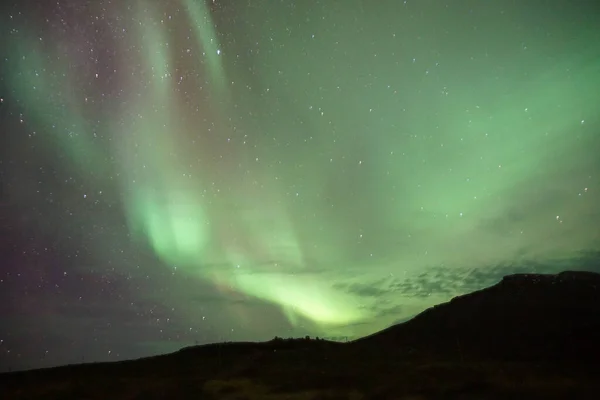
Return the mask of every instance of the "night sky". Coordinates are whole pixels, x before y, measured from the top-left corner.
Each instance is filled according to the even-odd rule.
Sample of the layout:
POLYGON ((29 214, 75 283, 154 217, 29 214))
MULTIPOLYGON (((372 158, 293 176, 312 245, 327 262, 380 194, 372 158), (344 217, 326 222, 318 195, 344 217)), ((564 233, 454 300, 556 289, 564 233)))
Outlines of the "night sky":
POLYGON ((568 269, 600 271, 600 27, 594 1, 366 0, 247 1, 153 0, 140 1, 13 0, 0 8, 0 371, 82 362, 120 360, 173 351, 187 345, 224 341, 257 340, 305 335, 349 339, 367 335, 452 297, 494 284, 504 275, 517 272, 555 272, 568 269))

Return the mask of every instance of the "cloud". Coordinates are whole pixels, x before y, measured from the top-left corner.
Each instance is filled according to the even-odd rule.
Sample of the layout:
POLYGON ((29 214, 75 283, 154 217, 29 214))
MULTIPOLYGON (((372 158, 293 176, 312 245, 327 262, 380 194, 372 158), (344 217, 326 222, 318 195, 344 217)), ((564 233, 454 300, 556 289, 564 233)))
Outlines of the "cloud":
POLYGON ((386 307, 380 307, 376 314, 376 318, 386 318, 392 316, 397 316, 401 315, 406 312, 405 311, 405 307, 402 305, 392 305, 394 306, 386 307))
POLYGON ((442 266, 432 267, 422 272, 401 278, 391 278, 365 283, 339 284, 335 286, 350 293, 364 297, 383 297, 387 299, 402 298, 414 298, 445 297, 449 298, 491 286, 500 281, 504 276, 522 273, 557 273, 567 270, 578 270, 600 272, 600 251, 586 251, 578 254, 574 257, 554 260, 532 260, 508 262, 495 265, 487 265, 476 268, 446 268, 442 266))
POLYGON ((384 288, 388 279, 379 279, 381 280, 374 281, 370 283, 360 283, 356 282, 352 283, 337 283, 333 285, 334 289, 342 290, 347 293, 361 297, 380 297, 388 295, 390 292, 390 288, 384 288))

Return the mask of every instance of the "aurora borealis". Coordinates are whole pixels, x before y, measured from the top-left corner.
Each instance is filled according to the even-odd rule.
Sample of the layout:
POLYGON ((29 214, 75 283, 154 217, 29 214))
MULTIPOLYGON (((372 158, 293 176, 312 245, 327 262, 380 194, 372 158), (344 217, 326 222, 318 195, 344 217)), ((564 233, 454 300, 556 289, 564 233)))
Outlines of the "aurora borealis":
POLYGON ((277 336, 356 337, 377 331, 451 297, 493 284, 503 275, 519 271, 553 272, 566 269, 600 270, 600 29, 592 2, 488 1, 377 1, 344 0, 295 2, 166 0, 15 2, 1 12, 0 205, 0 368, 25 368, 85 361, 118 360, 175 350, 188 344, 235 340, 264 340, 277 336))

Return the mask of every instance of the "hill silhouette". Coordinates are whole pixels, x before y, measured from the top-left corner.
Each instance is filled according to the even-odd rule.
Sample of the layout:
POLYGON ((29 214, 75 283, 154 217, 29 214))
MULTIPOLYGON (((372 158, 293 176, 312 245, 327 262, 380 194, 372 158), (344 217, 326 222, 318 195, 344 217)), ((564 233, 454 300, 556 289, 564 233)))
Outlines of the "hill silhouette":
POLYGON ((598 363, 600 349, 600 274, 584 272, 565 272, 555 275, 525 274, 507 276, 494 286, 462 296, 427 310, 408 321, 348 344, 309 339, 277 339, 261 343, 226 343, 189 347, 171 354, 123 362, 76 365, 40 370, 0 374, 0 398, 79 399, 160 399, 164 398, 219 399, 486 399, 526 398, 530 399, 597 398, 600 390, 598 363))
POLYGON ((519 274, 506 276, 497 285, 455 298, 449 302, 432 307, 408 321, 357 341, 360 346, 376 348, 381 347, 395 351, 418 352, 435 358, 453 356, 462 358, 521 361, 552 361, 595 362, 600 359, 600 279, 600 274, 570 271, 552 275, 534 274, 519 274))

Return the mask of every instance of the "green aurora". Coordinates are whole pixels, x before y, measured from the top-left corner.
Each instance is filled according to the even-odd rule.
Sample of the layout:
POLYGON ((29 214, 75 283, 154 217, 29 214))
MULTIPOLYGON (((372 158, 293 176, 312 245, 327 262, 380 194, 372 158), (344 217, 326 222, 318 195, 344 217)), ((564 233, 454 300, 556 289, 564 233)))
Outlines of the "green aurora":
MULTIPOLYGON (((527 5, 507 7, 491 2, 477 20, 469 18, 464 6, 444 6, 437 2, 382 2, 369 7, 358 1, 320 3, 317 11, 275 2, 235 5, 236 23, 229 26, 200 0, 177 2, 138 2, 132 7, 109 10, 104 18, 113 20, 122 13, 128 22, 110 60, 116 68, 101 69, 78 53, 77 37, 39 38, 35 28, 11 36, 9 83, 28 124, 45 140, 48 153, 66 155, 57 159, 91 178, 88 187, 116 186, 131 241, 140 249, 148 245, 164 267, 184 274, 189 282, 202 282, 277 306, 291 323, 324 335, 361 335, 377 330, 449 297, 448 291, 418 297, 394 288, 394 283, 436 267, 464 271, 516 261, 565 259, 599 245, 597 206, 592 196, 598 189, 598 105, 600 101, 600 34, 587 24, 572 25, 556 16, 546 16, 543 30, 528 26, 527 5), (378 296, 358 292, 366 287, 384 295, 378 296), (103 101, 104 91, 112 91, 111 101, 103 101)), ((94 251, 100 255, 109 244, 97 244, 94 251)), ((201 317, 190 309, 188 319, 201 317)))

